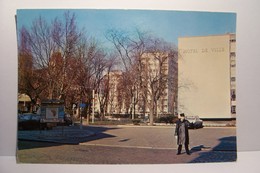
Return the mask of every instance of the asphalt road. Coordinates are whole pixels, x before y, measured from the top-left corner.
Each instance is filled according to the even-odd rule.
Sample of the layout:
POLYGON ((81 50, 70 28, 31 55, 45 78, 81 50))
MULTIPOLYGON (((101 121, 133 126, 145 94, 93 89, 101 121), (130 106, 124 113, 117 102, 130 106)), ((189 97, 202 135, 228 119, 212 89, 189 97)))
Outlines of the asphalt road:
POLYGON ((161 164, 184 163, 218 162, 228 162, 236 160, 236 128, 231 127, 205 128, 194 130, 190 130, 190 143, 191 155, 186 155, 184 151, 181 155, 176 156, 176 142, 174 136, 174 128, 170 126, 151 127, 125 126, 89 126, 88 129, 96 133, 96 135, 87 138, 85 142, 81 143, 78 145, 69 145, 41 142, 23 141, 19 141, 17 154, 18 162, 23 163, 57 163, 80 164, 161 164))

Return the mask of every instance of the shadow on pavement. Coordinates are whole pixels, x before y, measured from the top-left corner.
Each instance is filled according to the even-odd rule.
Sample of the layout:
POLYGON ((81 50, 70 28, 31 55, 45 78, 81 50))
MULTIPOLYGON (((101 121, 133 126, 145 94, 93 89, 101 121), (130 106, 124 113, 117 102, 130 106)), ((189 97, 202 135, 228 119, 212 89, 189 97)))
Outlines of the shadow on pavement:
POLYGON ((228 137, 224 137, 219 139, 220 143, 216 146, 214 148, 206 147, 203 145, 198 146, 194 147, 191 149, 192 153, 196 152, 201 151, 201 152, 197 158, 196 158, 189 162, 192 163, 198 163, 217 162, 233 162, 237 160, 237 151, 236 136, 230 136, 228 137))
POLYGON ((93 134, 95 135, 92 135, 88 137, 81 141, 80 140, 81 144, 83 142, 87 142, 97 140, 106 138, 110 138, 115 137, 114 135, 110 135, 105 133, 104 132, 108 130, 112 130, 119 129, 119 128, 104 127, 100 127, 94 126, 96 127, 91 126, 93 127, 88 127, 89 130, 95 133, 93 134))
POLYGON ((20 150, 32 149, 37 148, 41 148, 50 147, 63 145, 59 143, 43 142, 34 141, 24 140, 18 140, 17 143, 17 149, 20 150))
POLYGON ((68 127, 64 129, 63 134, 61 132, 59 128, 53 130, 41 131, 43 132, 37 131, 18 131, 18 134, 17 149, 20 150, 38 148, 57 146, 68 144, 73 145, 78 145, 79 143, 91 141, 106 138, 110 138, 115 137, 115 136, 104 133, 104 132, 109 130, 120 129, 116 127, 94 126, 84 126, 81 130, 79 127, 71 126, 73 127, 68 127))
POLYGON ((192 154, 193 153, 204 150, 210 150, 211 148, 212 147, 208 147, 203 145, 198 145, 200 146, 196 146, 192 148, 191 149, 192 154))

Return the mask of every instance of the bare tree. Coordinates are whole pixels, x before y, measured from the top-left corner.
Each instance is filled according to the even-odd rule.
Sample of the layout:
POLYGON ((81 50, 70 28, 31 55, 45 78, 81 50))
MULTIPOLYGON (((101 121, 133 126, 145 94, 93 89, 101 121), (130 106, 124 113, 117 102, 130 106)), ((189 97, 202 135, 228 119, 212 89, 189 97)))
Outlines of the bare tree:
POLYGON ((153 38, 155 39, 151 39, 147 47, 147 53, 143 61, 144 65, 143 76, 144 80, 143 93, 143 97, 147 97, 146 101, 149 108, 150 114, 150 122, 153 123, 153 119, 156 114, 158 117, 158 105, 160 98, 162 103, 161 108, 162 108, 161 112, 165 111, 163 107, 164 105, 164 100, 170 101, 168 96, 169 92, 169 86, 170 88, 169 81, 170 83, 169 76, 174 75, 169 73, 169 68, 170 70, 169 62, 175 59, 176 60, 177 55, 172 48, 170 44, 158 38, 153 38))
POLYGON ((95 107, 98 108, 102 118, 104 117, 107 103, 108 92, 109 88, 106 84, 106 78, 105 74, 109 73, 115 64, 115 60, 112 56, 108 56, 103 49, 99 46, 98 42, 93 39, 89 39, 85 37, 81 37, 80 44, 78 44, 76 57, 78 57, 78 74, 74 75, 75 81, 74 85, 78 89, 74 92, 78 95, 76 103, 86 102, 87 104, 86 113, 89 120, 89 115, 93 108, 94 103, 93 102, 93 89, 98 102, 99 103, 95 103, 95 107), (99 109, 97 106, 99 105, 99 109))
MULTIPOLYGON (((169 65, 171 61, 176 68, 176 51, 170 44, 147 33, 137 30, 132 34, 123 31, 113 30, 108 31, 106 38, 114 45, 116 53, 108 54, 95 39, 87 37, 82 31, 77 28, 76 17, 68 11, 64 15, 62 19, 56 18, 50 23, 46 22, 41 16, 34 21, 30 29, 22 28, 20 32, 19 57, 19 92, 25 92, 31 97, 43 99, 47 98, 52 99, 61 99, 65 100, 66 107, 72 107, 72 103, 79 103, 83 102, 88 103, 88 113, 91 111, 92 93, 93 89, 98 96, 100 113, 103 117, 108 108, 109 99, 113 98, 108 94, 112 92, 111 84, 112 80, 110 74, 114 69, 117 64, 117 60, 120 60, 122 73, 120 76, 114 93, 116 97, 118 110, 122 110, 125 107, 126 112, 132 114, 132 118, 136 118, 135 114, 136 110, 142 109, 145 114, 149 107, 151 125, 153 123, 153 119, 157 112, 157 108, 166 94, 167 88, 171 89, 174 93, 177 89, 176 85, 177 79, 169 77, 169 65)), ((171 96, 174 100, 177 94, 172 94, 171 96)))
POLYGON ((108 110, 108 106, 110 99, 111 85, 111 71, 113 71, 113 68, 116 66, 117 62, 115 57, 114 54, 110 54, 106 60, 105 63, 105 67, 102 71, 103 74, 100 77, 98 81, 98 89, 97 91, 99 104, 100 108, 101 118, 103 119, 105 115, 108 110))
POLYGON ((22 28, 20 32, 19 57, 19 79, 20 91, 31 88, 37 95, 41 94, 43 99, 64 99, 67 107, 72 107, 72 104, 76 102, 85 102, 90 103, 92 98, 92 90, 98 92, 104 73, 111 69, 114 64, 112 59, 107 57, 105 52, 94 39, 90 39, 82 32, 84 31, 77 28, 76 17, 68 11, 66 11, 62 19, 56 18, 50 23, 49 23, 41 16, 35 19, 30 29, 22 28), (30 64, 30 69, 25 70, 25 63, 21 60, 27 58, 27 64, 30 64), (26 80, 29 82, 25 85, 26 80))
POLYGON ((137 31, 132 35, 124 31, 114 30, 109 30, 107 33, 107 38, 114 46, 118 54, 118 58, 121 60, 122 64, 123 74, 121 82, 122 83, 121 85, 125 86, 123 96, 125 96, 124 101, 127 110, 127 113, 133 114, 132 118, 135 118, 135 109, 138 102, 137 96, 140 94, 136 93, 139 91, 139 81, 138 81, 140 77, 140 60, 142 56, 145 52, 145 43, 147 38, 147 33, 144 33, 139 30, 135 30, 137 31), (129 109, 130 112, 128 112, 129 109))
POLYGON ((52 38, 56 48, 59 51, 62 58, 61 71, 62 72, 59 78, 60 79, 57 84, 58 86, 58 98, 60 99, 64 99, 64 95, 66 95, 66 91, 73 85, 75 73, 78 73, 72 67, 76 60, 73 60, 78 58, 77 56, 78 46, 80 43, 81 37, 85 37, 83 34, 83 32, 78 30, 77 27, 75 14, 72 14, 68 11, 64 13, 64 17, 62 21, 57 18, 52 22, 52 38))
POLYGON ((47 87, 46 83, 45 85, 45 81, 46 75, 45 70, 35 68, 34 64, 34 60, 32 54, 29 43, 30 36, 28 30, 24 27, 20 29, 19 35, 20 41, 18 51, 18 92, 20 93, 24 93, 26 94, 31 98, 32 104, 36 104, 37 100, 42 98, 46 96, 44 91, 47 87))
POLYGON ((31 28, 27 31, 28 43, 28 49, 30 50, 33 61, 33 66, 37 69, 45 70, 46 75, 44 84, 48 83, 47 86, 48 99, 65 99, 66 93, 70 87, 73 83, 73 78, 75 71, 72 67, 75 60, 76 48, 82 33, 77 30, 75 19, 75 15, 71 15, 70 12, 65 12, 63 20, 57 18, 51 23, 49 23, 41 16, 33 21, 31 28))
POLYGON ((108 40, 112 42, 115 47, 122 62, 124 69, 124 78, 127 79, 128 85, 124 87, 131 97, 131 101, 132 105, 131 110, 135 112, 135 107, 137 104, 141 105, 144 112, 144 114, 149 107, 150 119, 150 123, 152 126, 154 117, 157 113, 158 101, 163 98, 167 94, 166 90, 169 86, 169 82, 174 82, 174 85, 177 85, 177 80, 169 79, 169 62, 176 61, 177 59, 177 51, 168 43, 162 40, 152 36, 144 32, 136 30, 136 34, 132 36, 120 31, 113 30, 109 31, 108 40))

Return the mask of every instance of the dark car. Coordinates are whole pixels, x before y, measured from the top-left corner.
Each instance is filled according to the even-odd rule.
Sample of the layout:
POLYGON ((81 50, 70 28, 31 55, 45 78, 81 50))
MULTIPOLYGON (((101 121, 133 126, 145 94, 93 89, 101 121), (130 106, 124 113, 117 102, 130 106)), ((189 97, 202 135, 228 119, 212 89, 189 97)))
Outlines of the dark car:
POLYGON ((19 114, 18 117, 18 129, 21 130, 31 130, 40 129, 41 125, 40 127, 40 119, 41 119, 40 115, 31 113, 26 113, 24 114, 19 114))
POLYGON ((198 117, 200 116, 186 116, 186 118, 189 122, 190 123, 189 126, 190 129, 194 129, 203 128, 203 121, 198 117))

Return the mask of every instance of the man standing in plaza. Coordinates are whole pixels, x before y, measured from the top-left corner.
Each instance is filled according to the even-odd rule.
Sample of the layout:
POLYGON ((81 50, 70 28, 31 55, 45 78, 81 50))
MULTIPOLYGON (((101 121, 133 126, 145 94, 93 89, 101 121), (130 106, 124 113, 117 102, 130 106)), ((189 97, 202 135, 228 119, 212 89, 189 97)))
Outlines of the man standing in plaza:
POLYGON ((181 153, 182 148, 183 144, 185 146, 186 154, 190 155, 189 146, 189 133, 188 131, 189 121, 185 119, 185 114, 183 113, 181 113, 179 119, 176 123, 175 136, 177 138, 178 150, 177 155, 180 155, 181 153))

